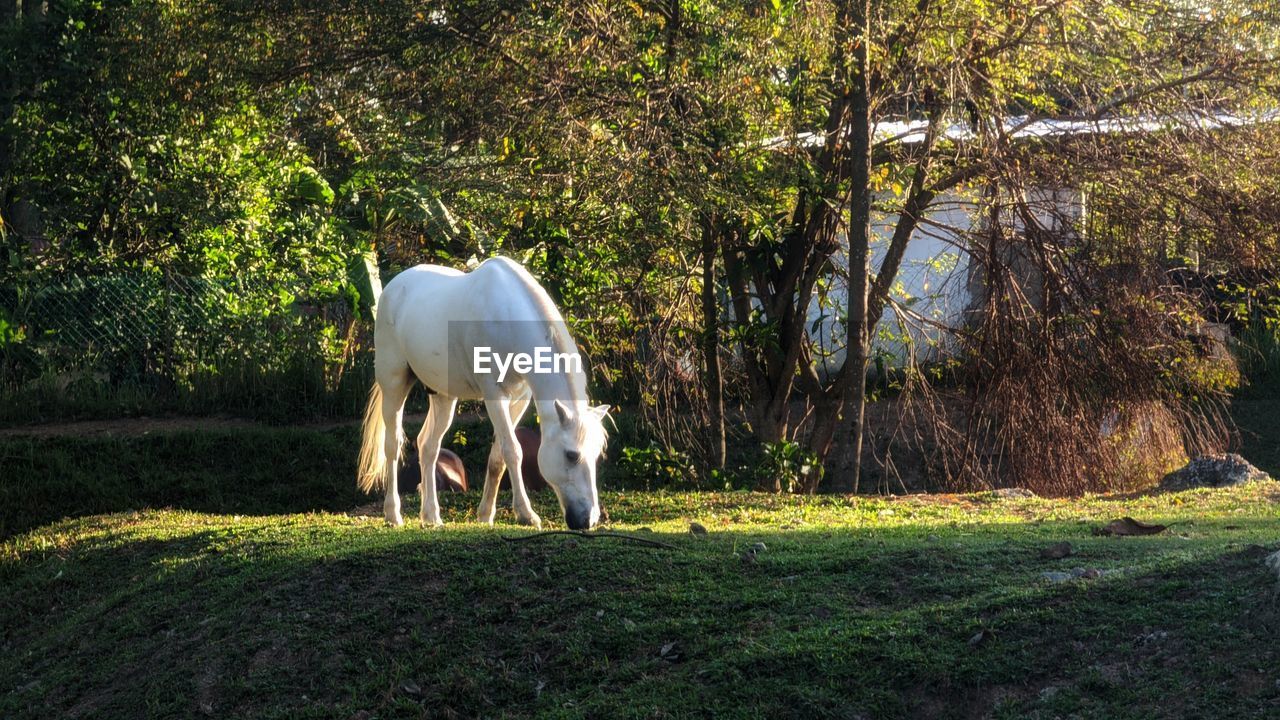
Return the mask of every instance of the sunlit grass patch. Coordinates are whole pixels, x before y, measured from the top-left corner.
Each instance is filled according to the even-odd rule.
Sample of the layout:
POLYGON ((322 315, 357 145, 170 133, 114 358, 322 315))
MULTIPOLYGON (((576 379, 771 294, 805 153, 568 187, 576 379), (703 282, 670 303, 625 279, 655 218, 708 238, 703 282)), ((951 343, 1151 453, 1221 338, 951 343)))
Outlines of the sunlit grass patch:
MULTIPOLYGON (((1279 620, 1271 596, 1274 578, 1261 563, 1280 535, 1280 491, 1262 484, 1225 491, 1071 500, 969 496, 878 498, 828 496, 805 498, 740 493, 605 493, 613 532, 660 540, 677 550, 561 535, 511 543, 532 531, 512 525, 508 508, 494 529, 472 523, 476 493, 445 496, 445 529, 387 528, 379 518, 328 512, 257 516, 173 510, 133 511, 55 522, 0 543, 0 677, 7 678, 0 714, 6 717, 88 716, 421 717, 649 717, 653 716, 814 717, 1159 716, 1174 696, 1178 714, 1261 717, 1280 700, 1274 639, 1279 620), (1096 537, 1092 529, 1122 514, 1171 526, 1163 535, 1129 538, 1096 537), (1059 540, 1072 543, 1074 555, 1049 561, 1039 551, 1059 540), (1053 582, 1045 573, 1094 570, 1098 575, 1053 582)), ((534 504, 554 524, 554 499, 540 494, 534 504)))

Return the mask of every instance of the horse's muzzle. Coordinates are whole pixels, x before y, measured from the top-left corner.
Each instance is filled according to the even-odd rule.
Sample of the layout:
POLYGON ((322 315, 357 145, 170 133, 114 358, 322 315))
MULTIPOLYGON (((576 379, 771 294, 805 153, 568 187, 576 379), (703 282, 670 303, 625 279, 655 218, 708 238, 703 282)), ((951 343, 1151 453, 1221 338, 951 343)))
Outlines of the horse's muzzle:
POLYGON ((566 522, 569 528, 573 530, 591 530, 592 508, 588 506, 571 508, 566 511, 566 522))

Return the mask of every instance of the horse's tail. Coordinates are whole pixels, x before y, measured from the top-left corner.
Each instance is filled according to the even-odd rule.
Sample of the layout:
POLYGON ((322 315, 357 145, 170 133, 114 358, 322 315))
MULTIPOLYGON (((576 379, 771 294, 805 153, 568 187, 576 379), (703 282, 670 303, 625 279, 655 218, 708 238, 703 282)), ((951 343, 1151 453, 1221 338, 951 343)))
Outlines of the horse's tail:
MULTIPOLYGON (((369 493, 384 486, 387 461, 385 449, 385 425, 382 412, 383 393, 378 383, 374 382, 369 394, 369 399, 364 416, 361 451, 359 457, 357 472, 358 487, 364 492, 369 493)), ((392 461, 398 462, 398 457, 392 461)))

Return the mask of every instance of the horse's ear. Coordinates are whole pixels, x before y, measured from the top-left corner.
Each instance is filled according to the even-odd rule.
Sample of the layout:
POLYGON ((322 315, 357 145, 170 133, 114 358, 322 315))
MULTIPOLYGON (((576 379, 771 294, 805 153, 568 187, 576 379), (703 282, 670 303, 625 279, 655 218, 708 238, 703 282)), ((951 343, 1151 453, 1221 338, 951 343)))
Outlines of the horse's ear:
POLYGON ((571 422, 572 414, 570 410, 561 400, 557 399, 554 403, 555 408, 559 422, 563 426, 567 425, 571 422))
POLYGON ((608 415, 608 413, 611 409, 611 405, 607 404, 603 404, 592 408, 593 412, 594 412, 602 419, 608 415))

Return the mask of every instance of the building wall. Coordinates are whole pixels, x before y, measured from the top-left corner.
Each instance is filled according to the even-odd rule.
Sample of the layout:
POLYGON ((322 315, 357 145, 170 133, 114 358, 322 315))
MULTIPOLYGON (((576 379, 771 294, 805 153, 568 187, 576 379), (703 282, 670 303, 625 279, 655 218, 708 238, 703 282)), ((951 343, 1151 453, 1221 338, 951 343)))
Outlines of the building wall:
MULTIPOLYGON (((926 213, 907 248, 892 295, 902 307, 904 318, 892 307, 887 307, 872 340, 873 357, 879 353, 886 363, 901 365, 912 354, 919 361, 935 360, 949 353, 950 335, 946 330, 959 327, 984 287, 979 269, 970 267, 969 242, 990 219, 977 190, 964 190, 939 196, 926 213)), ((832 371, 843 361, 844 316, 847 305, 847 282, 839 277, 827 293, 814 296, 808 315, 816 343, 830 355, 823 364, 832 371)), ((1085 212, 1083 193, 1073 189, 1034 188, 1028 192, 1027 202, 1037 223, 1050 231, 1069 233, 1082 226, 1085 212)), ((898 219, 896 214, 872 213, 872 266, 879 269, 898 219)), ((999 220, 1016 231, 1025 230, 1025 221, 1006 211, 999 220)), ((876 198, 876 205, 889 206, 901 203, 883 195, 876 198)), ((841 253, 836 262, 847 263, 847 254, 841 253)))

